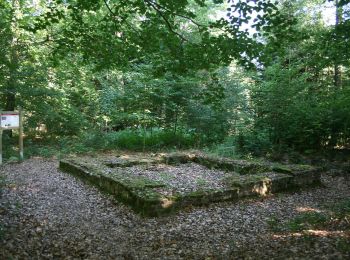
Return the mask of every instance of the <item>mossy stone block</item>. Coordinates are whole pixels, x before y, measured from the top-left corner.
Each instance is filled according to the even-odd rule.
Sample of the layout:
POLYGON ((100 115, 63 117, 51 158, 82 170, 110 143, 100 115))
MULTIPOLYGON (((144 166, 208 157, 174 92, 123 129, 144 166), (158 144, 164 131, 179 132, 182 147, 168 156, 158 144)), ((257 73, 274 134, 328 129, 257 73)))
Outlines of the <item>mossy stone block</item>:
POLYGON ((291 184, 293 177, 289 175, 271 172, 266 173, 252 175, 232 176, 225 179, 226 183, 231 187, 239 189, 238 195, 239 197, 248 196, 255 196, 253 195, 264 196, 270 194, 270 193, 288 189, 291 184))
POLYGON ((299 188, 320 184, 320 171, 311 166, 305 165, 287 165, 275 164, 264 162, 254 162, 242 160, 234 160, 226 158, 219 158, 202 154, 184 153, 174 153, 158 157, 132 156, 128 155, 109 158, 107 161, 103 156, 91 157, 74 157, 61 160, 59 166, 62 170, 80 178, 83 180, 96 186, 101 190, 113 195, 118 200, 128 205, 136 212, 144 216, 152 217, 170 214, 184 207, 195 205, 206 205, 210 203, 224 201, 233 201, 248 196, 262 196, 296 187, 299 188), (142 164, 155 164, 164 162, 170 164, 179 164, 191 162, 197 163, 205 166, 209 168, 224 170, 232 174, 224 180, 226 187, 221 189, 211 190, 202 189, 182 194, 177 194, 166 196, 159 192, 167 189, 167 185, 162 182, 149 179, 145 177, 128 175, 123 173, 125 167, 142 164))

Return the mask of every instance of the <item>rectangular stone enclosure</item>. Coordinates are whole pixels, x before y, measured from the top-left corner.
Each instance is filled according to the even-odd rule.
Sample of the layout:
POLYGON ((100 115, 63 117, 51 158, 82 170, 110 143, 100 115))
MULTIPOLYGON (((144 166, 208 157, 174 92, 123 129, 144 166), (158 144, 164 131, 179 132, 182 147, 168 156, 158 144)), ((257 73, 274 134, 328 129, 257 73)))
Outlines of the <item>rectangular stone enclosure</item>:
POLYGON ((253 196, 265 196, 269 194, 291 189, 308 187, 320 184, 320 170, 308 165, 286 165, 264 162, 254 162, 214 157, 199 153, 173 153, 169 154, 138 154, 116 155, 116 154, 73 157, 61 160, 59 165, 60 169, 96 186, 103 191, 113 195, 118 200, 129 206, 135 211, 144 216, 152 217, 170 214, 182 208, 194 205, 206 205, 213 202, 234 201, 244 197, 253 196))

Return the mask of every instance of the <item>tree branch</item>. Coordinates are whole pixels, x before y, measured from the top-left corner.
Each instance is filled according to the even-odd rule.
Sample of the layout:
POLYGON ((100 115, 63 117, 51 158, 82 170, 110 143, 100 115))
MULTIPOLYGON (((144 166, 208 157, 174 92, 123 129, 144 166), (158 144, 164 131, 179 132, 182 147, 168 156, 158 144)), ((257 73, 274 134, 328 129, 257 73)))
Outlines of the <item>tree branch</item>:
POLYGON ((198 27, 206 27, 208 26, 199 23, 192 18, 188 16, 181 14, 179 14, 161 5, 154 1, 150 0, 144 0, 149 3, 150 2, 151 2, 160 9, 162 9, 176 16, 184 18, 188 20, 194 24, 198 27))
MULTIPOLYGON (((107 0, 103 0, 104 3, 110 13, 114 19, 115 20, 116 20, 116 16, 117 17, 115 13, 114 13, 110 7, 107 2, 107 0)), ((141 36, 142 35, 138 32, 140 31, 138 31, 124 19, 121 19, 121 22, 123 22, 127 24, 131 29, 132 30, 139 35, 140 38, 141 36)), ((117 28, 117 24, 115 22, 116 30, 119 29, 117 28)))
POLYGON ((174 30, 168 19, 166 18, 164 14, 153 1, 149 0, 143 0, 147 3, 155 10, 164 21, 166 24, 170 32, 171 32, 176 35, 183 41, 188 41, 184 36, 174 30))
POLYGON ((103 0, 103 1, 105 5, 109 11, 113 16, 114 17, 116 17, 115 13, 114 13, 108 4, 106 0, 103 0))

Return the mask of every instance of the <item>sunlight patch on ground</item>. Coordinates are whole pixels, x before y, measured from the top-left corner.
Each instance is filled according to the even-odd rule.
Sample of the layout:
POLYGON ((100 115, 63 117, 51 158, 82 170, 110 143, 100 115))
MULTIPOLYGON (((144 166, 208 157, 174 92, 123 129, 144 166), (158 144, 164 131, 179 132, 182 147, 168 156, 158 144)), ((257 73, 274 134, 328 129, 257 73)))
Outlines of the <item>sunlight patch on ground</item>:
POLYGON ((273 238, 277 239, 293 237, 301 237, 306 235, 310 235, 318 237, 341 237, 345 238, 350 236, 350 234, 347 232, 341 231, 337 231, 319 230, 306 230, 302 232, 297 232, 285 234, 275 234, 274 233, 273 238))
POLYGON ((306 207, 297 207, 296 210, 298 212, 315 212, 320 213, 321 211, 322 210, 314 209, 316 208, 306 207))

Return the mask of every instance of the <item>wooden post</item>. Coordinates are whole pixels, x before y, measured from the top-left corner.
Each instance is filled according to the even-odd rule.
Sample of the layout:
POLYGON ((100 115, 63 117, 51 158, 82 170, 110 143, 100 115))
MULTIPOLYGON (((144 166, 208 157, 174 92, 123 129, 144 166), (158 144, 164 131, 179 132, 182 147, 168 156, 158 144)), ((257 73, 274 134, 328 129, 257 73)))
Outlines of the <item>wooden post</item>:
POLYGON ((0 125, 0 166, 2 163, 2 137, 3 131, 0 125))
POLYGON ((19 110, 19 160, 22 161, 23 161, 24 157, 23 148, 23 112, 21 108, 19 110))

